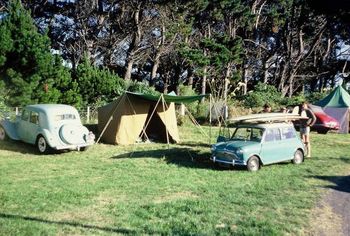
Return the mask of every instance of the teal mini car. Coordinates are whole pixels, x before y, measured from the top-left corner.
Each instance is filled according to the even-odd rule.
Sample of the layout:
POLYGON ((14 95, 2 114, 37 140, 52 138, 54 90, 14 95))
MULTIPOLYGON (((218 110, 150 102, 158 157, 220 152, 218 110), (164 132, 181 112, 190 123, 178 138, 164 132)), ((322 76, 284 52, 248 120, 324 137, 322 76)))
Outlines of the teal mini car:
POLYGON ((264 165, 286 161, 291 161, 295 164, 299 164, 303 162, 305 153, 304 145, 298 135, 292 123, 288 122, 277 122, 279 123, 243 124, 236 125, 232 136, 228 138, 220 137, 218 139, 218 143, 212 146, 212 150, 211 160, 215 163, 227 166, 246 166, 249 171, 258 171, 262 165, 264 165))
POLYGON ((37 105, 29 105, 24 108, 21 115, 17 116, 15 121, 11 121, 10 119, 4 119, 0 121, 0 141, 5 139, 20 140, 27 143, 36 145, 39 152, 42 153, 46 153, 53 149, 58 150, 68 149, 71 150, 84 150, 89 146, 94 144, 95 135, 86 128, 86 127, 82 125, 78 111, 72 106, 57 104, 39 104, 37 105))

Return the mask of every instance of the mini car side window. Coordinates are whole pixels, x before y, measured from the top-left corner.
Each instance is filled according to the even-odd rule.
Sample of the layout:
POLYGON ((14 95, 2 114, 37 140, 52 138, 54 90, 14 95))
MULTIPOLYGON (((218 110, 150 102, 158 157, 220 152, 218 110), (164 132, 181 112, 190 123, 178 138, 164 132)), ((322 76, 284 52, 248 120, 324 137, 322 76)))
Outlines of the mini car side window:
POLYGON ((282 128, 282 139, 291 139, 296 137, 296 135, 293 128, 291 127, 284 127, 286 128, 282 128))
POLYGON ((30 122, 34 124, 39 124, 39 114, 36 112, 32 111, 30 115, 30 122))
POLYGON ((25 121, 28 121, 29 117, 29 111, 27 110, 23 110, 22 114, 21 119, 25 121))
POLYGON ((281 140, 281 134, 279 129, 273 129, 274 133, 274 138, 276 141, 281 140))
POLYGON ((279 129, 267 129, 265 138, 265 142, 268 142, 281 140, 281 137, 279 129))

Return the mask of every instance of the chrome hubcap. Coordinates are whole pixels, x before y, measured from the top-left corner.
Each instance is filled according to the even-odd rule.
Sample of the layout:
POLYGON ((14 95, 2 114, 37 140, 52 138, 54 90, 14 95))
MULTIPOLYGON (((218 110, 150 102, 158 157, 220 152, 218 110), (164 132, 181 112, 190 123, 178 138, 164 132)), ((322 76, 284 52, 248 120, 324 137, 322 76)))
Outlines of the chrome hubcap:
POLYGON ((254 170, 258 170, 258 165, 256 160, 254 160, 250 162, 250 169, 256 171, 254 170))
POLYGON ((38 147, 40 152, 45 152, 46 148, 46 142, 44 138, 40 137, 38 141, 38 147))
POLYGON ((298 164, 302 162, 302 157, 300 153, 298 151, 295 155, 295 163, 296 163, 298 164))

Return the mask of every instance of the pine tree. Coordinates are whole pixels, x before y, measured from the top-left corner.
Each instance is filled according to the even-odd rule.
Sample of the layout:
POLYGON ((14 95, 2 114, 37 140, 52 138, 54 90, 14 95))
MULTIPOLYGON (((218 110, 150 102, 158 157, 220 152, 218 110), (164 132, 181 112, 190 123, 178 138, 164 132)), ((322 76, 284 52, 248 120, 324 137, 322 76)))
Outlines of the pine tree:
MULTIPOLYGON (((51 52, 50 41, 47 35, 40 34, 34 24, 29 12, 25 10, 19 0, 10 0, 8 7, 8 11, 0 22, 0 77, 4 83, 6 91, 5 102, 11 106, 22 106, 27 104, 40 103, 55 103, 59 102, 61 97, 65 97, 58 88, 62 85, 68 86, 71 82, 70 76, 62 65, 62 61, 57 59, 51 52)), ((74 98, 70 102, 74 102, 74 98)))

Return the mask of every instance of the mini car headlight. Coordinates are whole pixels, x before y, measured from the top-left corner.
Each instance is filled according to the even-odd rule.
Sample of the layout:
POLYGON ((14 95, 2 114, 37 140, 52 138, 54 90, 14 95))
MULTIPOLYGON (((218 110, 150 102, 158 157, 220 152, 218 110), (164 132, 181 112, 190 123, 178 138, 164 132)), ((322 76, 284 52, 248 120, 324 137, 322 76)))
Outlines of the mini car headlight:
POLYGON ((243 154, 244 151, 240 148, 239 147, 236 151, 236 154, 243 154))

